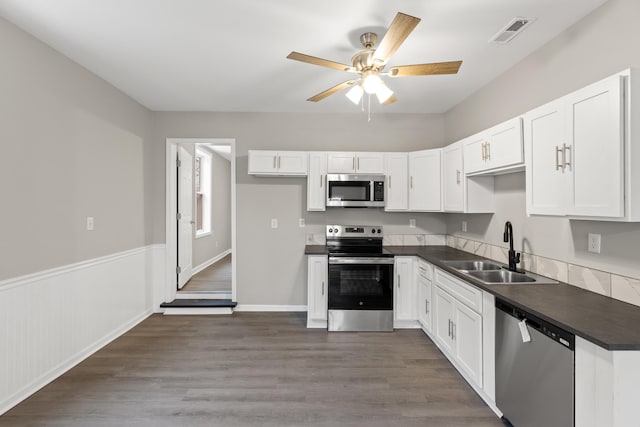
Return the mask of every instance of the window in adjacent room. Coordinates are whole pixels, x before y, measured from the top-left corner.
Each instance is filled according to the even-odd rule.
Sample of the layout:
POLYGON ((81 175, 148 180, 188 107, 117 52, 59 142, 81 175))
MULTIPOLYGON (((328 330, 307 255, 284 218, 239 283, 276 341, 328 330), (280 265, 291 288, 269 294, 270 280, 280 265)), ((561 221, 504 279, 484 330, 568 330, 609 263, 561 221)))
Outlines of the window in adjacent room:
POLYGON ((196 148, 194 171, 195 203, 196 207, 195 212, 196 238, 211 234, 211 154, 201 148, 196 148))

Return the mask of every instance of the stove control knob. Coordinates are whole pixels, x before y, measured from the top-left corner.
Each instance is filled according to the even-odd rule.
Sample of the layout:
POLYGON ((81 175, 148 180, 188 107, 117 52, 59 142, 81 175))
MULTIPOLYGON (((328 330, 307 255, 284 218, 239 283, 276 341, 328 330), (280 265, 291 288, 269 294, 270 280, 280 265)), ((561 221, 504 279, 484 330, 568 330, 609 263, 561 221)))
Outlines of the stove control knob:
POLYGON ((376 232, 376 229, 372 229, 371 232, 373 234, 377 233, 376 232))
POLYGON ((333 229, 331 228, 327 231, 329 231, 329 233, 333 233, 333 229))
POLYGON ((379 228, 377 231, 378 234, 381 234, 382 232, 381 228, 380 230, 379 228))

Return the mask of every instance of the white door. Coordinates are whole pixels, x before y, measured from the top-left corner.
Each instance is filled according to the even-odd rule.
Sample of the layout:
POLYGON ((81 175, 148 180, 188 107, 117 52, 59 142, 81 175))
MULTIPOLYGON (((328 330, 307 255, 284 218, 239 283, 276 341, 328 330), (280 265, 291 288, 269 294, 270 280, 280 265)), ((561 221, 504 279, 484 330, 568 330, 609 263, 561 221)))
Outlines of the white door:
POLYGON ((413 307, 415 302, 414 297, 414 275, 412 257, 395 257, 395 282, 394 301, 395 307, 394 314, 395 320, 406 321, 416 320, 415 311, 413 307))
POLYGON ((464 212, 464 181, 462 143, 455 143, 443 149, 444 161, 444 172, 443 176, 444 184, 444 211, 464 212))
POLYGON ((569 116, 574 121, 568 129, 569 135, 565 158, 565 168, 573 173, 573 191, 572 210, 573 215, 589 216, 624 217, 624 187, 623 112, 622 77, 616 76, 603 82, 590 86, 571 95, 568 100, 569 116))
POLYGON ((442 149, 433 149, 410 153, 409 162, 409 211, 442 211, 442 149))
POLYGON ((526 114, 524 118, 524 137, 527 156, 526 173, 527 214, 565 215, 571 191, 570 170, 564 171, 562 165, 562 152, 563 144, 567 145, 565 121, 565 107, 563 101, 556 101, 538 108, 526 114))
POLYGON ((406 211, 408 208, 408 186, 407 182, 408 172, 408 157, 407 153, 387 153, 385 156, 387 188, 385 200, 385 211, 406 211))
POLYGON ((178 268, 178 289, 181 289, 192 276, 192 249, 193 227, 194 223, 193 216, 193 157, 184 147, 179 146, 178 156, 179 160, 178 177, 178 268))
POLYGON ((456 358, 462 367, 475 381, 477 385, 482 386, 482 317, 478 314, 461 303, 456 303, 454 310, 454 316, 452 333, 455 344, 455 350, 456 358))
POLYGON ((435 286, 434 291, 434 304, 435 302, 433 322, 435 322, 434 326, 436 338, 441 345, 449 354, 454 355, 454 352, 452 336, 452 321, 454 314, 454 310, 455 300, 446 292, 438 286, 435 286))

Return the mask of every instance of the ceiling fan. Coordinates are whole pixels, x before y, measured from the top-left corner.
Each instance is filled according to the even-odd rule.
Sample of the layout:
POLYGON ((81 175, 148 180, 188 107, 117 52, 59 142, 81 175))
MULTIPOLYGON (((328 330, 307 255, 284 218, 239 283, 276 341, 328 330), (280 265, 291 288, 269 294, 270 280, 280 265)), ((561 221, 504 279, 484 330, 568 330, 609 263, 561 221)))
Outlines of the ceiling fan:
POLYGON ((286 58, 347 72, 359 74, 359 77, 341 83, 311 97, 306 101, 318 102, 333 94, 350 87, 346 95, 353 103, 358 105, 364 93, 375 94, 381 104, 386 105, 393 103, 397 100, 392 90, 387 87, 381 77, 385 76, 394 77, 433 75, 444 74, 456 74, 463 61, 459 61, 395 66, 384 72, 383 71, 389 60, 421 20, 422 19, 398 12, 378 46, 374 48, 378 35, 368 31, 359 37, 364 49, 352 56, 352 66, 292 51, 286 58))

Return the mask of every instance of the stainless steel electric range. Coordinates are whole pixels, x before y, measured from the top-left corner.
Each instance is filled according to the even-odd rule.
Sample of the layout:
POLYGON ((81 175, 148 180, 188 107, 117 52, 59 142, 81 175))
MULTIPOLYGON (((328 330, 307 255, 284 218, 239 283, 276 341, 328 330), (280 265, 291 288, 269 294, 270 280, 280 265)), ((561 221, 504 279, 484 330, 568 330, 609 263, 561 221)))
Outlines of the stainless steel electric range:
POLYGON ((329 254, 328 305, 328 331, 393 331, 393 280, 394 260, 393 255, 384 249, 382 244, 383 238, 382 226, 357 226, 329 225, 326 229, 326 242, 329 254))

